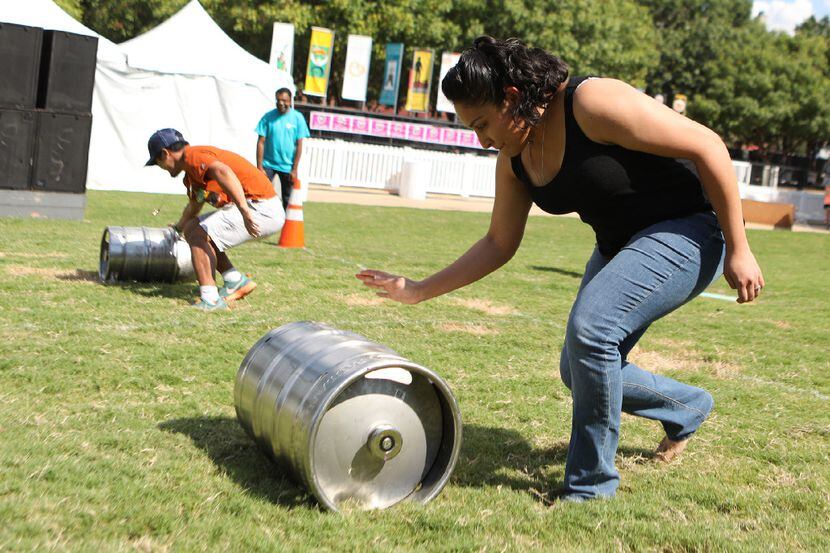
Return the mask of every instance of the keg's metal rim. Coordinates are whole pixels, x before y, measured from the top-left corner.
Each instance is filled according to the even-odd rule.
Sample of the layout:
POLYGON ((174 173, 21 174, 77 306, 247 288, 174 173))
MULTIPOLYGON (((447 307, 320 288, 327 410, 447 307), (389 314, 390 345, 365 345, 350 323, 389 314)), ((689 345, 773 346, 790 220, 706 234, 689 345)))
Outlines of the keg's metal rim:
MULTIPOLYGON (((459 456, 462 437, 462 420, 458 404, 447 383, 434 371, 397 355, 376 354, 374 359, 347 377, 340 381, 338 385, 317 408, 311 418, 313 425, 309 428, 308 439, 306 446, 306 451, 314 451, 314 446, 323 415, 346 388, 367 374, 385 368, 400 368, 412 371, 428 378, 441 393, 440 399, 446 400, 453 417, 453 443, 448 464, 441 478, 436 481, 430 492, 419 498, 420 503, 425 504, 438 495, 448 482, 459 456)), ((314 463, 314 455, 307 455, 304 461, 306 474, 311 475, 311 485, 312 491, 322 505, 335 512, 339 511, 337 505, 321 491, 322 487, 318 481, 314 463)), ((401 501, 409 499, 411 494, 401 501)))
POLYGON ((109 239, 110 231, 110 227, 105 227, 101 240, 100 246, 99 263, 99 269, 98 271, 99 279, 102 283, 106 283, 109 276, 109 259, 110 255, 109 248, 110 243, 109 239))

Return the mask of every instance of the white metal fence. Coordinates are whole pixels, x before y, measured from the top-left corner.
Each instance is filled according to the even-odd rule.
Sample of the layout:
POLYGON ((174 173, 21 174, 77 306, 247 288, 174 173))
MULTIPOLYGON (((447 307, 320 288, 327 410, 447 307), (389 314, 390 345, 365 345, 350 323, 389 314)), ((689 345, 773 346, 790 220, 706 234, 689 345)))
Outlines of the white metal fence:
POLYGON ((741 184, 740 189, 742 198, 765 202, 789 203, 794 205, 796 212, 795 221, 801 224, 814 223, 823 223, 824 218, 823 199, 823 193, 785 189, 780 189, 776 187, 770 187, 741 184))
POLYGON ((404 161, 426 162, 431 166, 430 176, 426 185, 426 192, 470 196, 493 197, 495 192, 495 157, 466 154, 456 154, 416 149, 364 144, 335 140, 308 139, 303 142, 303 152, 298 174, 303 182, 333 186, 346 186, 393 190, 400 189, 404 161))

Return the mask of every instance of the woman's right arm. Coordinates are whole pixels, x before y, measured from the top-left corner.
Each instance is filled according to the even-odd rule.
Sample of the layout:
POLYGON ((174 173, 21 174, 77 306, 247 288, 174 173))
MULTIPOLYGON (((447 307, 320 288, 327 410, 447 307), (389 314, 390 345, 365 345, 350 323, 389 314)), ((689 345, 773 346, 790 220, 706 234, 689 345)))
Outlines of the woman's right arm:
POLYGON ((449 292, 479 280, 508 262, 516 252, 521 242, 532 201, 526 189, 513 173, 508 156, 499 155, 496 168, 496 191, 490 226, 488 233, 451 265, 421 281, 414 281, 404 277, 375 270, 364 270, 356 275, 365 285, 378 290, 377 295, 403 303, 414 304, 449 292))

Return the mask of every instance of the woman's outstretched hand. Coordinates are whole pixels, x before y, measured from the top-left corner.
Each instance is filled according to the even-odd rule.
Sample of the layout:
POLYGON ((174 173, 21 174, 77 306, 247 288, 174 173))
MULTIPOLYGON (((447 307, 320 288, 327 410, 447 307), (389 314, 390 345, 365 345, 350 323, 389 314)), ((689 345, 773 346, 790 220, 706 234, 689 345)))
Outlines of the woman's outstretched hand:
POLYGON ((355 275, 364 285, 377 290, 377 295, 386 298, 406 304, 414 304, 420 302, 422 299, 419 293, 419 283, 404 277, 380 271, 367 269, 361 271, 355 275))

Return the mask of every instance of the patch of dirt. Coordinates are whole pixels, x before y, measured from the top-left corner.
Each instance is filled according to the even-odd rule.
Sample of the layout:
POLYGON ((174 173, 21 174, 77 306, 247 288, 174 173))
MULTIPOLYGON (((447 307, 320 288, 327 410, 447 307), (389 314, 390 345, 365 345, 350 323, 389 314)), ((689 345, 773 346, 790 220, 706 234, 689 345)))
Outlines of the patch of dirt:
POLYGON ((6 267, 6 271, 9 275, 17 277, 34 276, 56 277, 57 273, 65 271, 53 268, 42 268, 17 265, 10 265, 6 267))
POLYGON ((79 269, 68 271, 64 269, 37 267, 32 267, 20 265, 10 265, 6 267, 6 271, 10 276, 17 277, 37 276, 70 281, 91 282, 98 282, 98 273, 93 271, 87 271, 79 269))
POLYGON ((137 551, 149 553, 154 552, 166 552, 170 551, 169 545, 160 543, 156 541, 151 537, 146 535, 144 535, 139 538, 133 538, 131 541, 133 549, 137 551))
POLYGON ((733 379, 741 373, 741 366, 721 361, 709 361, 703 358, 699 352, 685 348, 673 351, 646 351, 636 345, 628 356, 629 361, 646 370, 660 374, 670 373, 677 371, 696 372, 708 374, 720 379, 733 379))
POLYGON ((7 257, 12 258, 35 259, 64 259, 69 257, 68 255, 57 252, 44 252, 0 252, 0 257, 4 258, 7 257))
POLYGON ((375 306, 383 305, 387 300, 372 294, 367 294, 353 293, 342 299, 348 306, 352 307, 375 306))
POLYGON ((476 335, 489 335, 498 334, 497 330, 486 327, 482 325, 459 323, 442 323, 438 325, 439 329, 445 332, 461 332, 476 335))
POLYGON ((495 304, 488 300, 480 299, 453 299, 453 303, 464 307, 470 309, 486 313, 492 315, 510 315, 518 313, 512 306, 502 305, 495 304))

